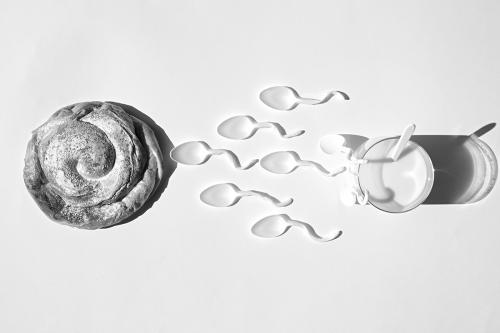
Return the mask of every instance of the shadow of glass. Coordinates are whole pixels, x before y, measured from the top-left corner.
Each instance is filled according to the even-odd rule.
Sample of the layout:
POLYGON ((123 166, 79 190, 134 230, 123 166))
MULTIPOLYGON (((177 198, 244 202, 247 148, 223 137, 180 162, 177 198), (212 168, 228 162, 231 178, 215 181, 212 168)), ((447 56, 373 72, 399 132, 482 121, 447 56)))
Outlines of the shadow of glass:
POLYGON ((457 204, 464 203, 461 198, 465 197, 467 193, 474 185, 478 172, 477 158, 474 151, 471 151, 470 145, 466 144, 470 139, 470 135, 415 135, 410 139, 417 143, 425 149, 429 155, 433 163, 434 169, 434 184, 431 193, 423 204, 457 204))
POLYGON ((490 131, 495 127, 496 127, 496 123, 490 123, 486 125, 475 131, 476 132, 472 133, 478 137, 479 137, 485 134, 490 131))
POLYGON ((176 162, 171 159, 169 155, 174 146, 163 129, 158 125, 151 118, 132 106, 120 103, 108 101, 108 103, 114 104, 123 108, 126 112, 147 124, 154 132, 159 144, 163 157, 163 166, 164 170, 162 179, 160 179, 158 185, 155 190, 141 208, 133 214, 121 222, 106 228, 110 228, 125 224, 134 220, 144 214, 147 210, 151 208, 160 197, 168 185, 168 181, 175 170, 177 166, 176 162))

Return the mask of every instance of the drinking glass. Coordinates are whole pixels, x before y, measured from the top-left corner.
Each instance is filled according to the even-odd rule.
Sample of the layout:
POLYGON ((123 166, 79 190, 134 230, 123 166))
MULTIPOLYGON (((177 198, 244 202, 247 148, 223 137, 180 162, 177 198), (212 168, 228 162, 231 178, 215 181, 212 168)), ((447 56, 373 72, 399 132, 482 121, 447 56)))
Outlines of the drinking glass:
POLYGON ((425 201, 431 192, 434 180, 434 170, 432 160, 424 149, 416 143, 410 140, 397 160, 393 161, 389 156, 399 139, 398 137, 385 137, 370 139, 359 146, 353 153, 356 158, 368 160, 367 164, 360 164, 355 166, 356 181, 355 186, 362 192, 368 192, 368 200, 371 205, 385 212, 396 213, 406 212, 415 208, 425 201))

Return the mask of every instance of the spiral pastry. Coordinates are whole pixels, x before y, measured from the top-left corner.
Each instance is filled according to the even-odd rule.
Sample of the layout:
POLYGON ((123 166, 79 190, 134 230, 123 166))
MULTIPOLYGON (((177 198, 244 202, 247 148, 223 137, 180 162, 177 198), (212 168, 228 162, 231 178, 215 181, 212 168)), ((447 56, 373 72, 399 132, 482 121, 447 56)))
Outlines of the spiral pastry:
POLYGON ((119 106, 111 103, 93 102, 85 102, 71 105, 63 108, 52 115, 48 121, 34 131, 26 152, 24 172, 25 185, 41 209, 56 222, 83 229, 96 229, 113 225, 119 223, 139 209, 155 190, 163 175, 163 157, 155 134, 147 124, 131 115, 119 106))

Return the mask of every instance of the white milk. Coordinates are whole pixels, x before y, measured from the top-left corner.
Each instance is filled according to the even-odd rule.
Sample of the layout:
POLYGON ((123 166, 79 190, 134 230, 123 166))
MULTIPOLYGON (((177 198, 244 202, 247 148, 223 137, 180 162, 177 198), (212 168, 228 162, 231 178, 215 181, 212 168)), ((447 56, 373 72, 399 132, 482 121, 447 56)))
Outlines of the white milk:
POLYGON ((359 173, 359 182, 362 189, 368 190, 370 203, 383 210, 394 212, 402 212, 413 208, 420 204, 428 195, 432 186, 433 174, 432 164, 426 152, 418 145, 410 141, 405 148, 397 161, 393 161, 389 158, 391 150, 397 145, 398 137, 381 141, 370 148, 364 156, 368 163, 360 166, 359 173))

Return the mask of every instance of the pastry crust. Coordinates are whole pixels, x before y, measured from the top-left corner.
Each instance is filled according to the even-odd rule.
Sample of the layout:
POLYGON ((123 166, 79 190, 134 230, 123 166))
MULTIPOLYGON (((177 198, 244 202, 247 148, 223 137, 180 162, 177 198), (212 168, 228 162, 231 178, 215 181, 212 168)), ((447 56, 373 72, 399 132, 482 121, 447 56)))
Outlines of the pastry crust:
POLYGON ((96 229, 110 226, 119 223, 134 213, 145 203, 156 188, 163 175, 163 157, 156 137, 153 131, 147 124, 131 115, 118 105, 104 102, 85 102, 64 107, 52 115, 47 122, 35 130, 28 144, 25 160, 24 179, 26 187, 39 206, 50 218, 59 223, 83 229, 96 229))

